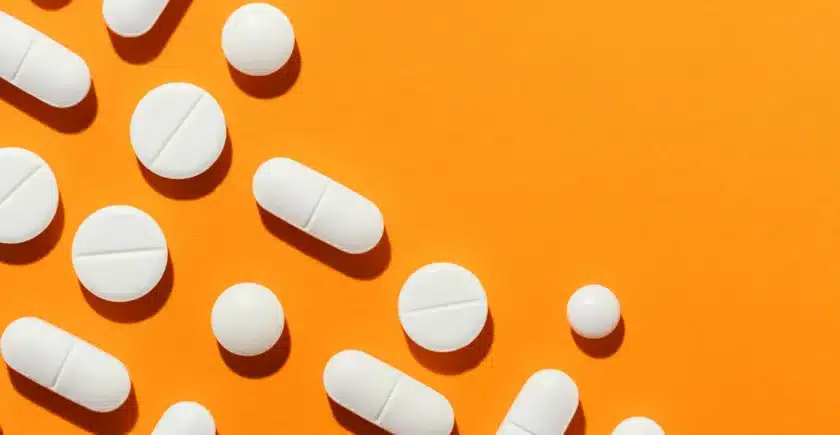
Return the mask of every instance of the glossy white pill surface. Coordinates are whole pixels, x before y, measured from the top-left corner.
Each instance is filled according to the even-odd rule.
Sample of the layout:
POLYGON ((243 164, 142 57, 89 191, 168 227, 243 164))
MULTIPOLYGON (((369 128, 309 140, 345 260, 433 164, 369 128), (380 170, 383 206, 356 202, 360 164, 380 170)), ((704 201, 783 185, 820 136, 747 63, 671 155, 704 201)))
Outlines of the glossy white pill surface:
POLYGON ((377 206, 366 198, 320 173, 289 158, 274 158, 264 163, 257 169, 253 181, 253 193, 259 205, 264 209, 292 225, 334 247, 351 254, 360 254, 371 250, 378 244, 384 233, 384 223, 382 215, 377 206))
POLYGON ((83 221, 75 235, 72 247, 73 266, 78 278, 85 288, 98 297, 113 302, 124 302, 139 299, 153 289, 163 277, 168 261, 168 253, 167 244, 162 230, 152 217, 137 208, 125 205, 115 205, 98 210, 83 221))
POLYGON ((103 0, 103 16, 109 29, 118 35, 125 37, 138 37, 148 32, 155 24, 169 2, 169 0, 103 0))
POLYGON ((488 303, 485 291, 477 277, 468 270, 458 265, 450 263, 434 263, 422 267, 413 273, 404 284, 400 293, 398 303, 399 318, 403 328, 410 339, 425 349, 437 352, 449 352, 463 348, 475 340, 485 326, 488 313, 488 303))
POLYGON ((577 386, 571 378, 561 370, 545 369, 534 373, 527 381, 519 393, 498 431, 496 435, 559 435, 565 432, 574 416, 579 405, 579 394, 577 386))
POLYGON ((34 97, 54 107, 63 108, 74 106, 83 100, 91 88, 91 77, 89 68, 82 58, 67 48, 12 16, 0 10, 0 77, 34 97))
POLYGON ((280 10, 273 6, 265 3, 253 3, 242 6, 232 13, 223 27, 222 36, 222 48, 225 56, 230 64, 242 73, 254 76, 263 76, 271 74, 277 71, 288 62, 294 50, 295 38, 293 27, 286 15, 280 10))
POLYGON ((665 433, 663 429, 654 421, 646 417, 631 417, 623 421, 613 430, 612 435, 664 435, 665 433))
POLYGON ((323 381, 327 394, 335 402, 366 420, 393 434, 406 435, 450 435, 454 425, 454 412, 448 400, 436 391, 372 356, 357 350, 345 350, 333 356, 326 365, 323 376, 323 381))
POLYGON ((126 367, 118 359, 86 342, 47 322, 35 317, 23 317, 14 321, 7 326, 0 338, 0 352, 9 367, 29 379, 84 407, 96 412, 108 412, 118 409, 130 395, 131 383, 126 367))
POLYGON ((602 338, 610 334, 618 325, 621 317, 620 304, 615 294, 605 287, 598 285, 587 285, 576 291, 569 300, 567 306, 567 317, 570 325, 577 334, 585 338, 592 339, 602 338))
POLYGON ((233 286, 224 291, 217 299, 213 307, 211 315, 211 325, 215 336, 220 345, 233 354, 244 356, 253 356, 261 354, 272 348, 282 335, 285 318, 283 309, 279 301, 272 291, 263 286, 253 283, 241 283, 233 286))
POLYGON ((227 138, 226 122, 222 109, 212 95, 197 86, 187 83, 167 83, 152 90, 143 97, 133 112, 130 124, 130 139, 137 158, 148 170, 162 177, 173 179, 183 179, 195 177, 209 169, 221 155, 227 138))
POLYGON ((46 162, 37 155, 27 150, 19 148, 0 148, 0 243, 13 244, 26 242, 41 234, 51 223, 57 212, 59 196, 57 183, 54 173, 46 162))
POLYGON ((195 402, 183 401, 185 402, 179 402, 169 407, 164 413, 153 430, 151 435, 214 435, 216 432, 215 422, 210 412, 203 406, 195 402))

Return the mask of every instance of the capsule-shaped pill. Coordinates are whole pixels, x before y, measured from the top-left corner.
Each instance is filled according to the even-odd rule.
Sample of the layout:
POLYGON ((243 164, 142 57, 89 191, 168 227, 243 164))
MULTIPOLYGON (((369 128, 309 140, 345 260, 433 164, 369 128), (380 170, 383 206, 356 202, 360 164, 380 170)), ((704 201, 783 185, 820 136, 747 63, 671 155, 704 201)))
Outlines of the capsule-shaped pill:
POLYGON ((333 401, 379 427, 392 434, 407 435, 449 435, 454 427, 454 412, 448 400, 436 391, 370 355, 357 350, 345 350, 333 356, 328 362, 324 371, 324 385, 328 395, 333 401))
POLYGON ((573 418, 579 404, 579 394, 577 386, 571 378, 562 371, 549 369, 545 369, 537 372, 528 379, 518 395, 498 431, 496 435, 558 435, 564 433, 573 418))
POLYGON ((164 413, 153 430, 151 435, 213 435, 216 433, 215 422, 210 412, 203 406, 195 402, 186 402, 179 402, 169 407, 164 413))
POLYGON ((148 32, 155 24, 163 12, 170 0, 103 0, 103 16, 109 29, 118 35, 125 37, 138 37, 148 32))
POLYGON ((131 388, 131 382, 126 367, 118 359, 86 342, 47 322, 35 317, 24 317, 16 320, 8 325, 0 338, 0 352, 9 367, 29 379, 86 408, 96 412, 110 412, 120 407, 128 398, 131 388))
POLYGON ((363 196, 308 167, 288 158, 274 158, 264 163, 257 169, 253 181, 253 193, 259 205, 264 209, 297 228, 347 253, 358 254, 371 250, 378 244, 384 232, 384 221, 381 213, 375 204, 363 196))
POLYGON ((81 102, 88 93, 91 86, 90 70, 83 59, 67 48, 12 16, 0 11, 0 77, 34 97, 54 107, 63 108, 73 106, 81 102))

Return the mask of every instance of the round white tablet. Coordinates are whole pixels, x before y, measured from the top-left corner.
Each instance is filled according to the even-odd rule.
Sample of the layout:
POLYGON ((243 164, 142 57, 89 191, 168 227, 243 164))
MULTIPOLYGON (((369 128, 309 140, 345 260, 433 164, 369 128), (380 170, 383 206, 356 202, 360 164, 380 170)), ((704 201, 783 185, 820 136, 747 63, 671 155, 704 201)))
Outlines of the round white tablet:
POLYGON ((602 338, 610 334, 617 326, 620 320, 620 305, 618 299, 608 288, 598 285, 587 285, 577 290, 570 298, 567 305, 567 318, 573 330, 579 335, 585 338, 592 339, 602 338))
POLYGON ((449 263, 433 263, 420 268, 411 275, 403 286, 399 296, 398 307, 399 317, 403 328, 410 339, 423 348, 437 352, 451 352, 465 347, 477 338, 486 323, 488 312, 488 303, 485 291, 477 277, 468 270, 458 265, 449 263))
POLYGON ((169 407, 164 413, 153 430, 151 435, 215 435, 216 431, 216 426, 212 415, 204 406, 195 402, 186 401, 179 402, 169 407))
POLYGON ((166 241, 162 230, 152 217, 137 208, 125 205, 115 205, 98 210, 83 221, 75 235, 72 247, 72 256, 73 266, 80 281, 89 291, 98 297, 113 302, 125 302, 138 299, 150 292, 162 278, 168 262, 168 251, 166 241))
POLYGON ((277 297, 266 287, 253 283, 241 283, 233 286, 224 291, 218 298, 213 307, 211 315, 211 326, 217 341, 228 351, 236 355, 245 356, 253 356, 261 354, 272 348, 281 336, 284 328, 284 311, 277 297))
POLYGON ((654 421, 646 417, 631 417, 623 421, 613 430, 612 435, 664 435, 665 433, 663 429, 654 421))
POLYGON ((130 122, 130 139, 137 158, 148 170, 162 177, 173 179, 183 179, 195 177, 209 169, 216 161, 222 153, 227 136, 226 121, 220 105, 207 91, 188 83, 167 83, 152 90, 143 97, 135 109, 130 122))
POLYGON ((57 212, 59 195, 55 175, 45 161, 35 154, 27 150, 19 148, 0 148, 0 244, 16 244, 28 241, 39 235, 47 228, 57 212))
POLYGON ((264 3, 250 3, 239 8, 231 14, 224 26, 222 33, 222 48, 225 56, 230 64, 239 71, 245 74, 255 76, 263 76, 271 74, 279 70, 290 58, 293 52, 295 44, 295 37, 292 25, 288 18, 282 11, 271 5, 264 3))

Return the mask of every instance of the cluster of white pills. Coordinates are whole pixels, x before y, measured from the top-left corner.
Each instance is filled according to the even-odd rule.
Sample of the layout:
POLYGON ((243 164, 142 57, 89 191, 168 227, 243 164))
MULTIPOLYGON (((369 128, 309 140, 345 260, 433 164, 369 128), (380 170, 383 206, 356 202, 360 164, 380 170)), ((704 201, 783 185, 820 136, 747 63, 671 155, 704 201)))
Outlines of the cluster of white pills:
MULTIPOLYGON (((260 164, 253 177, 253 196, 260 207, 296 228, 349 255, 365 253, 377 246, 384 235, 384 219, 378 207, 364 196, 312 168, 291 159, 277 157, 260 164)), ((194 178, 211 168, 222 153, 227 139, 227 126, 222 107, 210 93, 190 83, 165 83, 151 90, 136 104, 127 136, 139 162, 156 176, 172 179, 194 178)), ((36 317, 21 317, 7 326, 0 339, 0 352, 9 367, 42 386, 94 412, 109 412, 117 409, 129 398, 131 383, 127 367, 116 358, 68 332, 36 317)), ((81 284, 96 297, 115 303, 129 303, 145 296, 160 283, 170 260, 164 232, 151 215, 129 205, 112 205, 93 212, 79 225, 72 243, 72 265, 81 284)), ((391 434, 449 435, 456 421, 453 407, 443 395, 392 366, 360 350, 343 350, 331 357, 323 371, 323 385, 331 400, 391 434)), ((450 263, 434 263, 421 267, 408 277, 401 289, 396 312, 406 335, 421 348, 440 353, 456 352, 474 342, 485 327, 490 309, 483 283, 465 267, 450 263)), ((63 109, 83 101, 90 88, 90 72, 84 60, 58 43, 6 13, 0 12, 0 77, 46 103, 63 109)), ((56 178, 48 164, 31 152, 18 148, 0 148, 0 244, 26 243, 45 231, 57 212, 59 194, 56 178)), ((285 328, 285 312, 273 291, 256 283, 239 283, 221 292, 208 316, 218 344, 230 353, 247 358, 265 353, 278 344, 285 328)), ((242 6, 231 14, 222 31, 222 51, 232 67, 247 75, 264 76, 280 70, 291 58, 296 40, 292 24, 282 11, 263 2, 242 6)), ((564 372, 547 368, 533 374, 525 383, 499 426, 498 435, 558 435, 564 433, 578 410, 578 385, 564 372)), ((612 333, 622 317, 617 297, 606 287, 591 284, 576 291, 567 302, 567 319, 575 333, 587 339, 600 339, 612 333)), ((168 0, 103 0, 103 16, 108 27, 119 37, 136 38, 150 31, 167 6, 168 0)), ((153 430, 152 435, 213 435, 217 429, 211 413, 197 402, 181 401, 166 410, 153 430)), ((618 424, 612 435, 664 435, 664 431, 650 419, 634 416, 618 424)))

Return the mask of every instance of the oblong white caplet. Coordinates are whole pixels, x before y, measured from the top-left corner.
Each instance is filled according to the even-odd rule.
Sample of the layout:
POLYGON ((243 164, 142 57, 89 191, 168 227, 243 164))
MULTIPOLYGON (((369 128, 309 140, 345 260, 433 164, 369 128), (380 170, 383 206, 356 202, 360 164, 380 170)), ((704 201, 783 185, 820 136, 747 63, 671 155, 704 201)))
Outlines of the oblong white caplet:
POLYGON ((624 420, 613 430, 612 435, 665 435, 664 430, 654 421, 649 418, 637 416, 638 417, 631 417, 624 420))
POLYGON ((577 386, 571 378, 561 370, 545 369, 534 373, 527 381, 519 393, 498 431, 496 435, 558 435, 564 433, 574 416, 579 405, 579 394, 577 386))
POLYGON ((173 179, 183 179, 195 177, 209 169, 216 161, 223 151, 227 135, 226 121, 221 107, 212 95, 197 86, 187 83, 167 83, 148 92, 137 105, 130 121, 130 139, 137 158, 148 170, 162 177, 173 179))
POLYGON ((169 407, 164 413, 153 430, 151 435, 214 435, 216 431, 215 423, 211 413, 203 406, 195 402, 186 401, 179 402, 169 407))
POLYGON ((74 106, 84 99, 91 87, 91 75, 87 64, 82 58, 64 46, 5 12, 0 11, 0 77, 34 97, 54 107, 63 108, 74 106))
POLYGON ((155 24, 169 2, 169 0, 103 0, 103 14, 106 24, 110 30, 119 35, 125 37, 138 37, 148 32, 155 24))
POLYGON ((323 381, 327 394, 333 401, 379 427, 393 434, 408 435, 449 435, 454 427, 454 411, 446 398, 436 391, 372 356, 357 350, 345 350, 333 356, 326 365, 323 376, 323 381))
POLYGON ((43 320, 33 317, 22 317, 10 323, 6 328, 0 338, 0 351, 7 365, 12 369, 40 385, 86 408, 96 412, 108 412, 118 409, 130 395, 131 383, 128 372, 124 364, 111 355, 55 326, 43 320))
POLYGON ((363 196, 322 174, 302 164, 287 158, 273 158, 263 163, 256 171, 253 181, 253 192, 257 202, 264 209, 290 224, 330 245, 350 254, 360 254, 371 250, 378 244, 384 232, 384 222, 381 212, 375 204, 363 196))
POLYGON ((28 241, 39 235, 49 226, 57 212, 59 195, 55 175, 49 166, 42 158, 28 150, 17 148, 0 148, 0 244, 16 244, 28 241))
POLYGON ((125 302, 138 299, 152 290, 162 278, 168 262, 168 253, 167 244, 162 230, 152 217, 137 208, 125 205, 107 206, 95 212, 83 221, 75 235, 72 247, 72 263, 78 278, 85 288, 98 297, 113 302, 125 302))

